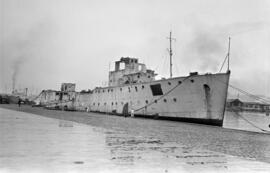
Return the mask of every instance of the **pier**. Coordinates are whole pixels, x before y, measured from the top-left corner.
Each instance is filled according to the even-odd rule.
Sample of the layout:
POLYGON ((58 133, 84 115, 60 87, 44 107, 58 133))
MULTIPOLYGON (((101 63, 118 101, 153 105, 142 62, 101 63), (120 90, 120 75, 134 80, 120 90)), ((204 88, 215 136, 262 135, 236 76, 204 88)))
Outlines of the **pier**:
POLYGON ((16 172, 20 171, 25 172, 29 170, 41 172, 86 172, 90 171, 97 172, 117 172, 121 171, 128 172, 194 172, 201 169, 201 172, 216 172, 217 170, 221 172, 268 172, 270 169, 270 135, 268 134, 236 130, 204 125, 169 121, 165 121, 137 118, 128 118, 116 116, 93 113, 81 112, 72 112, 49 110, 24 105, 20 107, 11 104, 9 105, 1 105, 0 112, 0 128, 1 136, 0 149, 0 171, 12 172, 16 172))

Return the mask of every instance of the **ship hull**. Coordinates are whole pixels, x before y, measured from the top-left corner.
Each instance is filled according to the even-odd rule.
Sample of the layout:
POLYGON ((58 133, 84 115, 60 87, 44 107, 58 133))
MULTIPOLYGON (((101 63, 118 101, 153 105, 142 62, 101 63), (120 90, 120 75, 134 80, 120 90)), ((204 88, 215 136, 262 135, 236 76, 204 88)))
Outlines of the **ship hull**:
POLYGON ((222 126, 224 115, 229 80, 230 72, 226 73, 197 75, 160 80, 144 83, 101 88, 96 88, 90 97, 89 107, 90 111, 116 114, 126 116, 132 115, 140 117, 174 120, 178 120, 188 122, 213 125, 222 126))

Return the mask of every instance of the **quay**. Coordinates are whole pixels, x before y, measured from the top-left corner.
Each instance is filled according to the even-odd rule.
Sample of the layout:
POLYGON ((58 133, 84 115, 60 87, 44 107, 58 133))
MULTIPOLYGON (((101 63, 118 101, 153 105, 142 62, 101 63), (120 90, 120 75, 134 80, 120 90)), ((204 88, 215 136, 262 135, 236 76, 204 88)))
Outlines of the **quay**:
POLYGON ((0 172, 87 172, 91 171, 96 172, 192 172, 213 172, 269 172, 270 168, 270 134, 241 131, 212 126, 187 123, 137 118, 129 118, 95 113, 49 110, 37 107, 32 107, 24 105, 20 107, 16 105, 0 105, 0 131, 1 135, 0 146, 0 172))

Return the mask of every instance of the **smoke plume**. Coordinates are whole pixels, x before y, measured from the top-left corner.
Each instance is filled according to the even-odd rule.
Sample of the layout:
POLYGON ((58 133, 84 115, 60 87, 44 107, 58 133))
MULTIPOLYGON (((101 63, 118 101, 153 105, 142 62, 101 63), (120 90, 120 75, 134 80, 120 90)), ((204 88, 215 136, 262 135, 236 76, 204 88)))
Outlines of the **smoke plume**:
POLYGON ((18 74, 19 74, 22 67, 23 63, 25 63, 26 59, 23 57, 19 57, 19 58, 14 60, 12 67, 13 72, 12 75, 12 91, 14 92, 18 76, 18 74))

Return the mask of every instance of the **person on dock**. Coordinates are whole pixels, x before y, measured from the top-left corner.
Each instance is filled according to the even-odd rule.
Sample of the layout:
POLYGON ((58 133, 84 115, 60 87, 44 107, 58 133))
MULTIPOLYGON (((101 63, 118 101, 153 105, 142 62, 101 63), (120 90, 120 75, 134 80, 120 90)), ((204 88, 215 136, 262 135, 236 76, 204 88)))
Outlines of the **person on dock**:
POLYGON ((19 98, 18 102, 18 106, 21 107, 21 99, 19 98))

